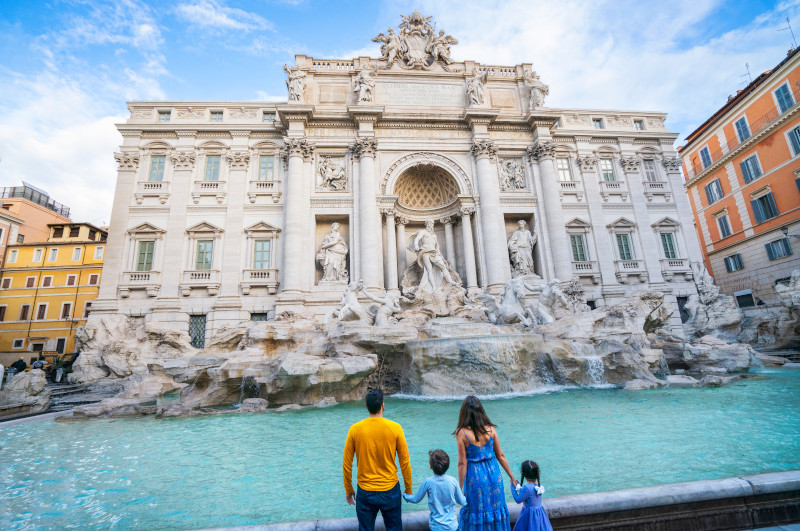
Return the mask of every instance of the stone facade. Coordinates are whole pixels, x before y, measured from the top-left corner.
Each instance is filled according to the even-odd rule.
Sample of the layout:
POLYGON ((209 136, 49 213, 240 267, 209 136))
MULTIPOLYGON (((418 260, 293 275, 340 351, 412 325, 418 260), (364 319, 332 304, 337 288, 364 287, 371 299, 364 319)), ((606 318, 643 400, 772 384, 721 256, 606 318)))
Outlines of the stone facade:
MULTIPOLYGON (((121 313, 191 333, 198 347, 223 327, 284 312, 321 316, 337 308, 348 280, 362 280, 365 291, 401 294, 401 281, 416 257, 408 248, 411 236, 432 220, 441 253, 470 295, 499 292, 513 276, 508 241, 522 219, 532 233, 534 274, 525 276, 527 283, 542 286, 552 280, 580 279, 590 304, 607 307, 642 289, 660 290, 670 304, 696 293, 690 264, 702 260, 673 144, 677 135, 664 128, 665 113, 562 109, 545 106, 548 89, 528 64, 498 66, 450 60, 450 46, 458 42, 442 32, 436 37, 426 17, 407 17, 397 31, 379 35, 383 57, 325 61, 298 54, 295 67, 287 68, 288 102, 131 102, 131 118, 118 126, 123 138, 103 279, 92 317, 121 313), (325 276, 323 245, 335 222, 344 244, 346 275, 325 276)), ((681 333, 677 307, 671 322, 674 332, 681 333)))

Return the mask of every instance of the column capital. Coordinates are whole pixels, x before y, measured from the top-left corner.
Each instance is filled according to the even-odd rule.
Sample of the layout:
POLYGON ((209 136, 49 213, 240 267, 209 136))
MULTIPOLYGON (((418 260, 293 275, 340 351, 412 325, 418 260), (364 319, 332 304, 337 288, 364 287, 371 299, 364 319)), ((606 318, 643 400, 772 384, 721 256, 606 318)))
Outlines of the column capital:
POLYGON ((114 157, 119 166, 119 170, 136 170, 138 167, 140 157, 138 152, 134 153, 115 153, 114 157))
POLYGON ((664 158, 662 161, 663 164, 667 173, 680 173, 681 169, 682 163, 681 159, 677 158, 664 158))
POLYGON ((187 152, 175 151, 170 154, 170 160, 172 163, 174 169, 179 170, 191 170, 194 166, 196 158, 195 152, 187 152))
POLYGON ((235 170, 239 170, 246 169, 249 163, 251 156, 249 152, 243 151, 238 151, 236 152, 230 152, 225 154, 225 159, 228 164, 229 168, 235 170))
POLYGON ((551 159, 555 157, 555 151, 557 144, 552 141, 539 141, 531 147, 529 147, 527 151, 529 156, 535 161, 551 159))
POLYGON ((459 214, 462 216, 470 216, 475 213, 476 210, 474 206, 464 206, 460 208, 459 214))
POLYGON ((400 225, 404 226, 408 224, 409 222, 408 218, 403 217, 401 216, 397 216, 395 220, 396 224, 396 225, 400 225))
POLYGON ((377 139, 373 138, 359 138, 350 148, 356 158, 361 158, 365 157, 370 158, 374 158, 375 153, 377 150, 377 139))
POLYGON ((301 157, 305 160, 310 160, 313 154, 315 147, 312 143, 308 142, 305 137, 284 137, 285 149, 287 158, 295 156, 301 157))
POLYGON ((392 208, 382 208, 380 211, 382 215, 384 215, 388 217, 395 217, 396 215, 396 210, 392 208))
POLYGON ((578 164, 580 171, 584 173, 596 171, 598 162, 598 159, 594 156, 587 156, 581 157, 579 156, 576 160, 578 164))
POLYGON ((494 142, 491 140, 485 139, 487 140, 474 140, 472 146, 471 151, 473 155, 476 159, 485 158, 493 158, 497 153, 497 149, 494 142))
POLYGON ((626 157, 620 158, 620 163, 622 167, 624 173, 632 173, 638 171, 642 161, 639 157, 626 157))
POLYGON ((451 224, 455 221, 449 216, 447 216, 442 218, 438 221, 443 225, 446 225, 451 224))

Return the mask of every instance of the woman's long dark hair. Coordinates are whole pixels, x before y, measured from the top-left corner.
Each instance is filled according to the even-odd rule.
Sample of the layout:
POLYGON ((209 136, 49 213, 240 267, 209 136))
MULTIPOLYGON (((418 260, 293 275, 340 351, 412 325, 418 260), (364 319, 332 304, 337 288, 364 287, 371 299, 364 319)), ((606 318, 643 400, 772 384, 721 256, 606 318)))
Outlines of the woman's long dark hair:
POLYGON ((496 427, 490 420, 486 414, 480 400, 475 396, 470 395, 465 398, 463 402, 460 410, 457 428, 453 433, 454 436, 462 429, 467 428, 471 430, 477 440, 482 433, 489 433, 492 427, 496 427))
POLYGON ((538 465, 535 461, 527 460, 522 463, 521 468, 521 478, 528 480, 528 482, 540 484, 540 470, 538 465))

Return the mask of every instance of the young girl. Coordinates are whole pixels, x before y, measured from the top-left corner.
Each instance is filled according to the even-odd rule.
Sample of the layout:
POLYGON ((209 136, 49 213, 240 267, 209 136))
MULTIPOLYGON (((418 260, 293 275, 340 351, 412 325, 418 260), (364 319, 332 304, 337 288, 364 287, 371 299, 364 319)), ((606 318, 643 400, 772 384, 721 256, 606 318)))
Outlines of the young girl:
POLYGON ((552 527, 546 512, 542 506, 542 495, 545 489, 540 486, 540 473, 539 466, 533 461, 527 460, 522 463, 521 470, 521 478, 528 481, 524 484, 520 483, 515 490, 513 483, 511 489, 515 502, 524 504, 513 531, 553 531, 552 527))

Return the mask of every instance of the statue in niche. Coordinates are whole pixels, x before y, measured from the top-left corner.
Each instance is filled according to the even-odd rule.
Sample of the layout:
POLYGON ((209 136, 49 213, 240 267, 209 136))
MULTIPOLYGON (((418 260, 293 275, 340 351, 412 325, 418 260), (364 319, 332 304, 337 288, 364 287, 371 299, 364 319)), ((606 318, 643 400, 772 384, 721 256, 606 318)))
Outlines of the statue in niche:
POLYGON ((298 67, 293 69, 284 64, 284 70, 287 74, 288 77, 286 83, 289 93, 289 101, 302 101, 305 89, 306 77, 306 73, 298 67))
POLYGON ((366 64, 358 75, 354 78, 353 85, 353 92, 357 92, 357 99, 358 103, 373 103, 375 82, 372 78, 372 76, 377 74, 378 67, 375 64, 374 68, 370 68, 370 64, 366 64))
POLYGON ((425 49, 426 52, 430 53, 433 58, 433 61, 439 60, 448 65, 453 63, 453 62, 450 56, 450 45, 458 44, 458 40, 449 35, 445 35, 445 30, 440 30, 437 38, 433 31, 429 35, 429 39, 425 49))
POLYGON ((442 288, 444 282, 454 286, 459 286, 459 283, 454 281, 448 270, 448 265, 441 253, 437 238, 434 232, 434 221, 430 220, 425 223, 425 229, 419 231, 413 235, 407 249, 417 255, 416 262, 421 269, 422 273, 416 293, 418 295, 425 292, 432 293, 442 288))
POLYGON ((380 50, 382 55, 381 59, 386 61, 386 68, 391 67, 394 62, 406 49, 399 35, 395 34, 391 26, 388 30, 388 35, 381 33, 371 40, 374 42, 381 42, 382 44, 380 50))
POLYGON ((397 321, 392 317, 394 313, 402 311, 399 305, 399 298, 397 295, 387 292, 381 297, 363 290, 363 295, 378 304, 370 306, 369 311, 374 316, 374 326, 386 326, 397 321))
POLYGON ((470 106, 482 105, 484 101, 485 91, 485 83, 489 72, 483 71, 485 72, 476 71, 474 75, 467 80, 466 91, 469 98, 470 106))
POLYGON ((530 88, 530 102, 529 104, 530 110, 541 108, 544 104, 545 97, 549 94, 549 86, 541 82, 540 78, 537 73, 528 71, 526 74, 524 79, 530 88))
POLYGON ((547 324, 555 321, 555 307, 560 303, 571 310, 572 306, 560 288, 560 281, 557 279, 552 279, 547 285, 543 287, 539 297, 539 302, 536 311, 536 319, 539 324, 547 324))
POLYGON ((489 294, 480 294, 475 298, 485 305, 484 310, 489 320, 494 324, 513 324, 520 323, 525 326, 529 326, 537 321, 535 312, 533 308, 524 304, 525 290, 536 291, 535 287, 528 284, 521 278, 513 278, 505 284, 499 303, 495 297, 489 294))
POLYGON ((512 266, 512 277, 532 275, 537 277, 534 269, 533 252, 533 248, 537 241, 537 236, 527 229, 527 223, 523 220, 519 220, 517 229, 511 235, 508 240, 507 245, 509 250, 512 266))
POLYGON ((511 159, 503 160, 500 166, 501 180, 501 189, 505 191, 508 190, 521 190, 525 189, 525 178, 523 166, 519 160, 511 159))
POLYGON ((346 267, 346 258, 348 251, 348 246, 339 232, 339 223, 334 222, 331 227, 331 231, 325 237, 316 258, 322 266, 323 270, 323 276, 321 281, 332 282, 346 282, 348 279, 348 273, 346 267))
POLYGON ((330 157, 324 157, 320 162, 318 172, 321 178, 320 187, 322 189, 332 191, 340 191, 346 189, 347 182, 347 178, 344 160, 339 164, 334 164, 330 157))

